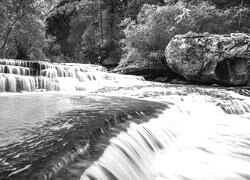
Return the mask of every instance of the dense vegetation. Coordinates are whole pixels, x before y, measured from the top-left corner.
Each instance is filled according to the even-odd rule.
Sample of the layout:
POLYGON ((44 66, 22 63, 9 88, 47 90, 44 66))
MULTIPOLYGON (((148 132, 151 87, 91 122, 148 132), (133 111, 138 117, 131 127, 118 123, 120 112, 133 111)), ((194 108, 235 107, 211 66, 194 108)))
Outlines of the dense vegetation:
POLYGON ((74 62, 89 63, 112 64, 117 64, 121 58, 124 60, 143 59, 148 58, 154 61, 162 60, 164 57, 164 50, 166 45, 174 35, 191 31, 223 34, 224 33, 239 32, 250 33, 250 2, 246 0, 147 0, 38 0, 0 0, 0 58, 13 58, 37 60, 44 60, 74 62))
POLYGON ((1 0, 0 5, 0 57, 14 58, 25 59, 36 59, 42 60, 46 59, 45 53, 49 39, 45 36, 45 14, 48 9, 49 1, 24 0, 1 0))

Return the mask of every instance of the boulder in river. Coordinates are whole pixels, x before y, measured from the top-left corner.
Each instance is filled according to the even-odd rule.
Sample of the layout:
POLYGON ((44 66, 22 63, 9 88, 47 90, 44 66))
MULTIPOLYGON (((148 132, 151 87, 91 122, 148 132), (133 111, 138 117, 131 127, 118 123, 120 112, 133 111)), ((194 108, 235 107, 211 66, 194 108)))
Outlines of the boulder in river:
POLYGON ((122 58, 118 65, 113 71, 113 72, 125 74, 138 75, 142 76, 146 79, 149 80, 153 80, 159 77, 164 77, 169 76, 169 73, 172 72, 167 65, 165 59, 164 55, 164 51, 160 52, 157 52, 157 57, 151 58, 148 56, 136 50, 132 50, 126 58, 122 58))
POLYGON ((206 33, 200 34, 192 32, 182 35, 177 35, 170 41, 165 50, 166 61, 168 66, 175 72, 181 75, 189 80, 196 81, 209 84, 216 83, 224 85, 244 85, 248 82, 249 76, 248 62, 250 62, 250 36, 242 33, 237 33, 222 35, 214 35, 206 33))

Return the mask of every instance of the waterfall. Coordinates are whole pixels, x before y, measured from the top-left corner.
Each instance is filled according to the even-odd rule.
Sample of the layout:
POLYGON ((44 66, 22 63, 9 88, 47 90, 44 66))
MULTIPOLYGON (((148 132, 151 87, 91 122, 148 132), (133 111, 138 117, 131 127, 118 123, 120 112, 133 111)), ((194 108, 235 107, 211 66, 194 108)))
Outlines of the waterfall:
POLYGON ((126 76, 120 75, 112 73, 108 73, 106 69, 98 65, 66 63, 62 64, 53 63, 37 61, 28 61, 5 59, 0 59, 0 92, 20 92, 25 91, 29 92, 36 91, 80 91, 95 90, 103 87, 103 85, 124 82, 144 81, 144 77, 126 76))
POLYGON ((107 132, 116 125, 119 126, 124 122, 134 119, 138 119, 138 122, 144 119, 148 119, 160 113, 167 108, 166 104, 122 97, 100 96, 94 95, 76 96, 72 96, 67 93, 27 93, 23 94, 7 95, 0 96, 0 101, 4 102, 0 107, 1 120, 0 133, 0 180, 21 180, 36 179, 45 180, 56 179, 56 175, 60 174, 75 161, 81 157, 87 157, 90 151, 92 144, 105 132, 107 132))
POLYGON ((96 65, 67 63, 61 64, 45 62, 0 59, 0 92, 3 92, 0 97, 1 104, 0 110, 0 179, 17 180, 35 179, 48 180, 52 179, 59 180, 77 179, 86 180, 199 180, 229 179, 245 180, 250 178, 250 127, 249 115, 250 111, 250 99, 225 88, 188 85, 177 85, 149 82, 145 81, 143 77, 110 73, 103 67, 96 65), (9 94, 4 92, 35 92, 38 91, 68 91, 64 93, 39 93, 9 94), (92 92, 90 93, 76 93, 76 91, 92 92))
MULTIPOLYGON (((249 147, 250 141, 250 123, 248 119, 250 103, 246 101, 239 100, 227 101, 227 106, 232 108, 230 109, 225 108, 222 104, 217 102, 211 97, 199 96, 195 98, 186 96, 168 96, 165 100, 174 104, 158 117, 152 119, 148 122, 140 124, 131 123, 129 128, 110 140, 110 144, 105 150, 101 157, 90 166, 81 176, 81 180, 117 180, 185 180, 189 179, 196 180, 233 179, 244 180, 249 179, 250 175, 250 151, 249 147)), ((222 102, 219 98, 217 101, 222 102)))

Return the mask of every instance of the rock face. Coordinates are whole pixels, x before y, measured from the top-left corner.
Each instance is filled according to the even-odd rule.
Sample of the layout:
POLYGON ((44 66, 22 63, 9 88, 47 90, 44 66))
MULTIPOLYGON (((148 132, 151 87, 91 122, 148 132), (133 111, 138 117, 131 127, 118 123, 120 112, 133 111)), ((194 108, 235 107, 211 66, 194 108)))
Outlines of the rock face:
POLYGON ((63 12, 59 13, 58 14, 57 9, 59 9, 63 7, 64 3, 63 2, 58 4, 56 10, 52 11, 50 15, 46 20, 46 25, 47 23, 46 30, 46 34, 55 37, 55 44, 60 45, 60 49, 61 53, 66 54, 71 57, 73 57, 74 47, 68 42, 69 34, 71 29, 70 25, 71 17, 72 16, 74 12, 73 10, 69 13, 65 13, 61 10, 63 12))
POLYGON ((196 81, 209 84, 214 83, 225 85, 245 85, 249 79, 248 60, 250 63, 250 36, 240 33, 236 33, 228 35, 213 35, 205 33, 201 34, 190 32, 183 35, 176 35, 170 42, 167 46, 165 52, 166 60, 169 67, 174 71, 189 80, 196 81))
POLYGON ((169 67, 168 67, 164 57, 164 52, 161 54, 163 54, 162 58, 154 59, 150 59, 144 56, 137 52, 131 52, 132 55, 130 56, 126 59, 122 59, 119 64, 113 71, 113 72, 125 74, 138 75, 142 76, 147 80, 153 80, 156 78, 160 77, 164 77, 169 76, 170 71, 172 72, 169 67))

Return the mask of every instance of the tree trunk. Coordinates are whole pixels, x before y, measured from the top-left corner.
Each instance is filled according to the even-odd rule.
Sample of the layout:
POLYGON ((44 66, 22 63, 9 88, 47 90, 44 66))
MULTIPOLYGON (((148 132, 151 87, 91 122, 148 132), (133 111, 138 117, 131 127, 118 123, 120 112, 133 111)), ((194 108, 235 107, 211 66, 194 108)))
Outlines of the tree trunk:
MULTIPOLYGON (((240 14, 239 25, 239 30, 241 30, 242 24, 242 14, 240 14)), ((241 8, 244 8, 244 0, 241 0, 241 8)))
POLYGON ((102 12, 103 14, 102 9, 102 1, 100 1, 99 7, 100 5, 99 9, 100 13, 100 24, 101 38, 101 39, 102 44, 104 40, 103 33, 103 17, 102 12))
POLYGON ((0 48, 0 57, 3 57, 5 54, 5 48, 7 44, 10 33, 11 35, 12 29, 12 28, 14 24, 12 24, 8 29, 4 38, 4 40, 2 46, 0 48))

